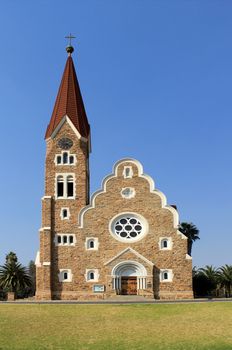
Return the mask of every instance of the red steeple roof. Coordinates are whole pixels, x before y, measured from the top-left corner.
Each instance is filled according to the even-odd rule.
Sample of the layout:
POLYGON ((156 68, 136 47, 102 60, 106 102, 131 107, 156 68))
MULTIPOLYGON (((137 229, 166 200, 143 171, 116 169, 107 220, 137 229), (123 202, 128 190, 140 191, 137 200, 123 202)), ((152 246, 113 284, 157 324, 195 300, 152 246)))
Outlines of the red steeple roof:
POLYGON ((70 53, 69 53, 61 82, 55 104, 49 125, 48 125, 45 137, 46 140, 52 133, 65 115, 67 115, 70 119, 82 137, 88 138, 90 132, 90 128, 84 106, 79 85, 77 78, 75 69, 73 61, 70 53))

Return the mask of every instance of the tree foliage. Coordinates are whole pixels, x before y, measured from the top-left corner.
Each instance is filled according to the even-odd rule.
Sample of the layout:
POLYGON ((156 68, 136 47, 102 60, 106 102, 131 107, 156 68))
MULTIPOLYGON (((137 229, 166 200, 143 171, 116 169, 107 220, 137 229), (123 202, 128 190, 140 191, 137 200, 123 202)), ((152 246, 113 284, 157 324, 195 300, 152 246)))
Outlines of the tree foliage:
POLYGON ((16 255, 14 252, 10 252, 10 253, 6 255, 6 261, 4 265, 0 267, 0 284, 1 288, 8 292, 12 292, 17 293, 20 289, 24 289, 31 286, 31 279, 28 273, 28 269, 24 267, 19 263, 16 255))
POLYGON ((199 236, 199 231, 196 226, 192 223, 182 222, 179 226, 179 231, 185 235, 188 239, 188 245, 187 251, 190 256, 191 256, 193 242, 198 239, 200 239, 199 236))

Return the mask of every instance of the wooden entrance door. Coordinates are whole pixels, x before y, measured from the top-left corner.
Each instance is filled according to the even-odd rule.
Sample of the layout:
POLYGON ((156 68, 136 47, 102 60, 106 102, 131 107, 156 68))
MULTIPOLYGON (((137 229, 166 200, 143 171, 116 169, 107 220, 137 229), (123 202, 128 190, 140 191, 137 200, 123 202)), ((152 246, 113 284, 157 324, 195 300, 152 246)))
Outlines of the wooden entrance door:
POLYGON ((121 277, 121 294, 124 295, 137 295, 137 277, 131 276, 127 277, 121 277))

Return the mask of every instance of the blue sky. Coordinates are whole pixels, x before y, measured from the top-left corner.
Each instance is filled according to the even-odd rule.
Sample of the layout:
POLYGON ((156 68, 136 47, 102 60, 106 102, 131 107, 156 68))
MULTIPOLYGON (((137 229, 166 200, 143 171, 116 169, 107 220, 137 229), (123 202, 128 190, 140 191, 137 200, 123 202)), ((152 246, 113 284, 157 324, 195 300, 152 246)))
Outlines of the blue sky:
POLYGON ((66 35, 71 32, 78 37, 74 42, 75 50, 73 56, 92 132, 91 179, 91 193, 100 187, 102 178, 111 172, 113 164, 120 158, 133 157, 143 163, 145 173, 153 177, 157 188, 166 194, 169 204, 177 204, 181 221, 191 221, 199 228, 201 239, 193 245, 193 264, 199 266, 210 264, 217 266, 232 262, 231 256, 232 236, 230 220, 232 216, 232 170, 231 159, 232 139, 231 135, 232 119, 232 23, 231 19, 232 1, 181 1, 131 0, 35 1, 14 1, 0 2, 0 31, 1 53, 0 57, 1 153, 0 209, 1 217, 0 250, 0 262, 4 261, 5 254, 11 250, 16 252, 21 262, 25 264, 34 258, 39 246, 38 235, 41 215, 40 211, 44 185, 45 130, 49 121, 66 59, 66 35))

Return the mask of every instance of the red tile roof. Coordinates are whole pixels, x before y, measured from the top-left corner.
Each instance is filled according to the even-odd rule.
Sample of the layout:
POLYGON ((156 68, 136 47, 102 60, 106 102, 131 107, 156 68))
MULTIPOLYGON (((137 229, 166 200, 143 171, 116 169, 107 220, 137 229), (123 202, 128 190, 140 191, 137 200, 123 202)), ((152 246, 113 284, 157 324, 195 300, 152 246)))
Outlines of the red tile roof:
POLYGON ((56 100, 51 119, 46 131, 45 140, 49 137, 65 115, 67 115, 70 119, 80 134, 87 139, 90 133, 90 128, 86 114, 83 102, 79 85, 77 78, 73 61, 71 55, 68 56, 63 75, 56 100))

